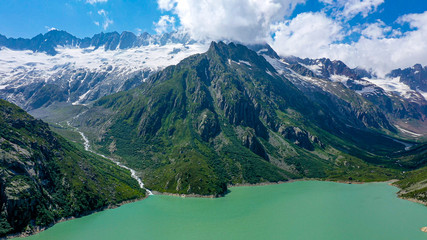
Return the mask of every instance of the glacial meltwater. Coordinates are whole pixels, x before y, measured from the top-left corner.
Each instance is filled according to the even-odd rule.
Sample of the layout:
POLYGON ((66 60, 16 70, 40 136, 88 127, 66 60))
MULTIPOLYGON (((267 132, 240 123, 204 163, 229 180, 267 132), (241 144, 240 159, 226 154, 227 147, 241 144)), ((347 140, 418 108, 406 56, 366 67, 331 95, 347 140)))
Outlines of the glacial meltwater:
POLYGON ((314 181, 302 181, 275 185, 243 187, 233 187, 225 197, 213 199, 199 198, 187 198, 155 195, 141 201, 124 205, 118 208, 104 211, 80 218, 60 223, 45 231, 24 239, 29 240, 79 240, 164 239, 246 239, 333 240, 365 240, 394 239, 427 240, 427 233, 421 232, 419 228, 427 226, 427 206, 396 198, 397 188, 390 186, 386 183, 348 184, 314 181))

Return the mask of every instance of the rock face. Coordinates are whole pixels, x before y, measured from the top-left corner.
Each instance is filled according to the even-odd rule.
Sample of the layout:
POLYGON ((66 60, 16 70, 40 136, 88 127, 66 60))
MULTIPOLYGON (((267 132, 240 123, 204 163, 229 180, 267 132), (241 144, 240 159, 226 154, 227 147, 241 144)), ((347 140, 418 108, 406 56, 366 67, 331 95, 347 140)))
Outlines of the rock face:
POLYGON ((51 132, 47 124, 30 116, 21 109, 3 100, 0 100, 0 231, 0 237, 10 233, 26 231, 31 232, 35 226, 48 226, 58 219, 64 217, 77 216, 110 204, 115 204, 126 200, 144 197, 144 191, 139 188, 137 182, 130 177, 130 173, 105 160, 82 152, 62 138, 51 132))
POLYGON ((313 147, 312 141, 316 140, 318 143, 318 139, 313 136, 311 136, 308 132, 297 127, 282 127, 280 128, 279 129, 279 133, 285 138, 291 141, 295 144, 301 147, 311 151, 314 150, 314 145, 313 147))
MULTIPOLYGON (((278 70, 262 56, 242 45, 231 43, 213 42, 206 53, 194 55, 149 77, 145 84, 134 89, 102 98, 94 103, 93 107, 74 120, 72 124, 96 135, 95 144, 106 154, 111 154, 110 146, 115 145, 114 155, 121 157, 133 168, 140 170, 148 188, 161 192, 188 194, 217 195, 225 192, 227 184, 283 181, 290 178, 307 177, 326 177, 329 173, 342 171, 341 166, 349 166, 356 162, 365 164, 362 160, 394 164, 390 159, 382 157, 386 153, 402 150, 405 146, 380 133, 393 130, 387 118, 373 105, 354 92, 345 99, 323 93, 304 91, 278 70)), ((266 48, 258 47, 258 52, 267 52, 273 57, 273 53, 266 48)), ((360 168, 354 167, 346 170, 346 174, 360 168)))
POLYGON ((404 83, 408 85, 413 90, 420 90, 424 92, 427 92, 427 66, 424 66, 424 68, 421 64, 417 64, 412 67, 413 68, 397 69, 392 71, 392 72, 387 75, 390 77, 400 77, 399 81, 404 83))

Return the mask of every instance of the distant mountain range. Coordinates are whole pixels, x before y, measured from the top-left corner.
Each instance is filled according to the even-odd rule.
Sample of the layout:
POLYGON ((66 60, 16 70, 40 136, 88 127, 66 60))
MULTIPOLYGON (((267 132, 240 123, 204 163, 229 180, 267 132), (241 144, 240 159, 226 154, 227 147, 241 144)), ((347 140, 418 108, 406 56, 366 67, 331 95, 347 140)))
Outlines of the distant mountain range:
POLYGON ((178 62, 189 55, 205 51, 207 46, 193 41, 185 34, 175 33, 152 36, 146 33, 137 37, 131 32, 98 34, 91 38, 79 39, 63 31, 53 30, 43 35, 39 35, 31 39, 24 39, 0 38, 0 69, 0 97, 17 104, 27 110, 35 109, 49 105, 54 102, 66 102, 72 104, 84 104, 109 94, 129 89, 140 84, 152 73, 178 62))
POLYGON ((76 37, 64 31, 56 30, 52 30, 44 34, 40 34, 30 39, 18 38, 8 38, 0 34, 0 47, 5 47, 14 50, 30 50, 36 52, 44 52, 50 55, 55 55, 58 53, 56 49, 59 47, 67 47, 90 48, 96 49, 101 48, 107 50, 126 49, 136 47, 146 46, 152 44, 156 44, 161 46, 172 43, 190 44, 195 42, 186 34, 176 32, 174 33, 167 33, 159 35, 151 35, 146 32, 137 36, 134 33, 125 31, 120 34, 116 32, 104 33, 95 34, 92 38, 86 37, 82 39, 76 37))

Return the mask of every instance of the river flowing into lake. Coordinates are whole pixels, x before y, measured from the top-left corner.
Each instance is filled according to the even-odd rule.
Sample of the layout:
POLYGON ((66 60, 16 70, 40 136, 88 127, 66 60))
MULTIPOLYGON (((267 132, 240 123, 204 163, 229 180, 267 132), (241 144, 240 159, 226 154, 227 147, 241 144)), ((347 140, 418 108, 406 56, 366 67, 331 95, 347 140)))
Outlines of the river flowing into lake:
MULTIPOLYGON (((91 149, 90 143, 88 138, 87 138, 83 132, 81 132, 78 128, 74 127, 71 125, 70 121, 66 121, 67 125, 75 131, 81 135, 83 142, 84 148, 85 150, 93 153, 104 158, 108 159, 113 162, 120 167, 130 171, 131 175, 131 177, 135 179, 138 183, 139 184, 140 188, 145 189, 145 190, 148 195, 153 195, 152 191, 144 187, 144 184, 139 176, 137 175, 135 170, 128 167, 124 165, 115 159, 106 156, 102 154, 96 152, 91 149)), ((73 118, 73 119, 77 118, 82 114, 86 112, 83 112, 78 115, 73 118)))
POLYGON ((385 183, 355 184, 345 184, 315 181, 302 181, 275 185, 248 187, 233 187, 225 197, 213 199, 197 198, 187 198, 159 195, 151 196, 144 200, 58 224, 43 232, 26 239, 29 240, 107 240, 130 239, 252 239, 327 240, 405 240, 427 240, 427 234, 420 231, 421 227, 427 226, 427 206, 396 198, 397 189, 385 183))

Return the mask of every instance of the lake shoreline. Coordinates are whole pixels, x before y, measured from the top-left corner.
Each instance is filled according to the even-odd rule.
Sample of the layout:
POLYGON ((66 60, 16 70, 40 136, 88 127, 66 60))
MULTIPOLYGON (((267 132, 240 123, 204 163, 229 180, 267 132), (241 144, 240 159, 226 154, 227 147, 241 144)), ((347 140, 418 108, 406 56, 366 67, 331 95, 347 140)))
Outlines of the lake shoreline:
MULTIPOLYGON (((126 204, 140 201, 144 200, 151 195, 146 195, 145 197, 136 199, 128 200, 115 204, 111 204, 101 208, 80 214, 82 215, 63 218, 56 220, 50 225, 46 227, 41 227, 37 226, 31 231, 22 232, 9 235, 0 239, 11 239, 21 237, 26 237, 37 234, 50 228, 59 223, 79 218, 110 209, 114 209, 126 204)), ((398 186, 394 185, 394 183, 400 180, 395 179, 384 181, 361 182, 357 181, 337 181, 328 179, 310 178, 304 178, 302 179, 293 179, 286 181, 253 183, 255 184, 247 183, 229 184, 226 188, 239 187, 247 187, 262 186, 283 184, 290 183, 306 181, 314 181, 329 182, 347 184, 357 184, 380 183, 387 183, 392 186, 396 187, 400 189, 398 186)), ((216 198, 225 197, 229 192, 228 190, 225 194, 213 195, 187 194, 170 193, 164 192, 152 191, 153 195, 159 195, 179 197, 186 198, 216 198)), ((427 206, 427 202, 424 202, 417 199, 406 198, 400 197, 396 192, 396 196, 401 199, 421 204, 427 206)))
POLYGON ((10 234, 5 236, 6 237, 0 237, 0 240, 7 239, 22 238, 32 236, 44 231, 54 226, 59 223, 64 222, 71 220, 76 219, 100 212, 110 209, 114 209, 124 205, 127 204, 136 202, 141 201, 149 197, 148 193, 147 195, 142 198, 138 198, 127 200, 114 204, 110 204, 100 208, 82 213, 80 215, 67 217, 54 220, 54 222, 48 226, 33 226, 34 228, 23 232, 10 234))
MULTIPOLYGON (((299 179, 292 179, 285 181, 272 182, 250 183, 246 183, 228 184, 226 188, 241 187, 248 187, 263 186, 283 184, 290 183, 306 181, 315 181, 330 182, 346 184, 357 184, 380 183, 388 183, 390 185, 399 180, 395 179, 384 181, 373 181, 369 182, 351 181, 341 181, 343 180, 337 181, 328 179, 314 178, 303 178, 299 179)), ((195 193, 189 194, 171 193, 165 192, 151 191, 155 195, 159 195, 179 197, 186 198, 217 198, 224 197, 230 192, 228 191, 223 194, 213 195, 209 195, 193 194, 195 193)))

